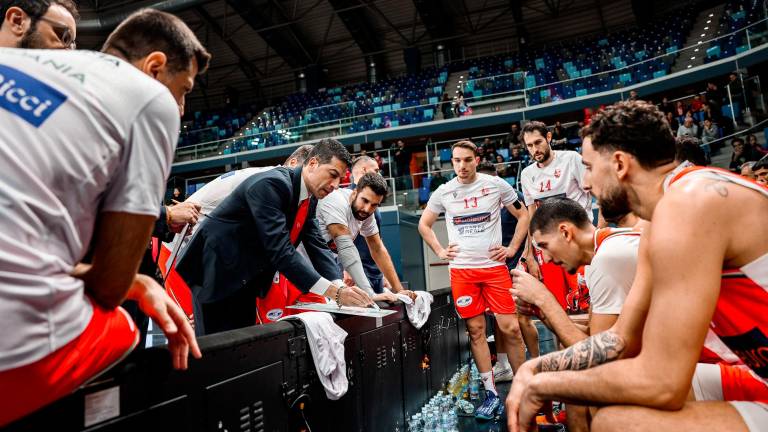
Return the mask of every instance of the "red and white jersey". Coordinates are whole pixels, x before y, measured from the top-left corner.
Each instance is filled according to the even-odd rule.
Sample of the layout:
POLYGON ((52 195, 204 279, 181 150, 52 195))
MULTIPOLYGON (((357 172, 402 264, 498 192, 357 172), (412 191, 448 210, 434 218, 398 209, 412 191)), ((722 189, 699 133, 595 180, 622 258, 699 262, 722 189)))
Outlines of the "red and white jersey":
POLYGON ((550 198, 563 197, 571 199, 577 202, 587 211, 589 219, 592 220, 592 198, 590 193, 584 190, 582 182, 585 170, 581 155, 574 151, 556 151, 552 150, 552 161, 544 168, 535 162, 523 169, 521 176, 521 182, 526 206, 537 205, 542 201, 550 198))
MULTIPOLYGON (((738 269, 723 269, 719 296, 710 326, 715 335, 747 366, 768 385, 768 250, 760 258, 738 269)), ((682 178, 706 178, 734 183, 756 191, 768 199, 768 188, 755 182, 721 169, 705 167, 690 166, 681 170, 676 170, 665 183, 665 189, 669 187, 682 178)))
POLYGON ((589 290, 591 301, 592 313, 618 315, 621 311, 635 276, 641 231, 630 228, 603 228, 595 231, 594 238, 594 246, 595 254, 590 264, 585 269, 586 284, 589 290))
POLYGON ((504 179, 484 174, 478 173, 475 182, 468 184, 461 183, 455 178, 440 186, 432 195, 427 204, 427 208, 436 213, 445 213, 449 242, 457 244, 459 248, 458 256, 450 262, 450 268, 486 268, 504 264, 490 259, 490 249, 495 246, 502 246, 502 237, 500 217, 500 210, 505 206, 513 203, 518 200, 516 191, 504 179))

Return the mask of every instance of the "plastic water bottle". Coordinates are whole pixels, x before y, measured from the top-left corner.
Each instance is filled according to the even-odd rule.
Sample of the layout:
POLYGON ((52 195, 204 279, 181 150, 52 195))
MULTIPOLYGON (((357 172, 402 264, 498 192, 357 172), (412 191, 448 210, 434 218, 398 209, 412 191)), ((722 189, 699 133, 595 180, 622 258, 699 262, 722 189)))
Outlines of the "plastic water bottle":
POLYGON ((473 375, 470 382, 470 400, 475 401, 479 399, 480 383, 479 375, 474 375, 473 373, 473 375))

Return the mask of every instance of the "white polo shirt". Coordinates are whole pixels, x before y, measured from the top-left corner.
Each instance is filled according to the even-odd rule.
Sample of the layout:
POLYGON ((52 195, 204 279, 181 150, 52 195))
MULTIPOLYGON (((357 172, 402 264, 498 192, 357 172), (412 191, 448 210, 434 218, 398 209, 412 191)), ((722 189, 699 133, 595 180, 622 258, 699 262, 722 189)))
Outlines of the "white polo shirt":
POLYGON ((69 275, 89 248, 99 212, 123 212, 157 217, 178 136, 180 119, 177 105, 167 88, 128 63, 104 54, 85 51, 0 49, 0 371, 16 368, 43 358, 80 335, 92 316, 92 307, 85 295, 83 282, 69 275))
POLYGON ((328 225, 335 224, 340 224, 346 226, 349 230, 353 240, 360 234, 367 237, 377 234, 379 230, 375 220, 375 216, 372 214, 362 222, 354 217, 351 206, 350 200, 353 190, 346 188, 336 190, 318 202, 316 215, 321 233, 326 242, 330 242, 334 239, 327 230, 328 225))

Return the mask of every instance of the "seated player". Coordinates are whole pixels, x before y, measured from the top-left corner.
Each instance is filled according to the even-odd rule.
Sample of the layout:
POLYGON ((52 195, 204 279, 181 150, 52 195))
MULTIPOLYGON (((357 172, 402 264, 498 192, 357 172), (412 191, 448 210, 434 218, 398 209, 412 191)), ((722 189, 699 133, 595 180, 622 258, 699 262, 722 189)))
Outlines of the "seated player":
MULTIPOLYGON (((597 229, 591 224, 581 206, 574 201, 562 197, 543 202, 532 218, 530 228, 535 246, 541 251, 544 262, 553 262, 571 273, 586 265, 585 275, 591 301, 588 324, 586 328, 575 323, 568 317, 553 294, 536 278, 521 270, 512 270, 513 288, 512 292, 521 314, 536 314, 557 336, 560 343, 566 348, 592 335, 608 329, 616 322, 635 275, 639 241, 643 222, 636 228, 609 228, 597 229)), ((570 431, 587 430, 586 411, 576 404, 568 404, 567 423, 570 431)))
POLYGON ((375 294, 364 271, 358 251, 353 242, 360 234, 364 237, 374 260, 387 279, 392 282, 392 293, 401 293, 415 299, 415 293, 403 288, 389 254, 382 240, 373 214, 387 194, 386 181, 379 174, 369 173, 356 180, 356 189, 338 189, 319 202, 317 212, 317 219, 321 234, 345 271, 349 273, 356 285, 366 291, 375 300, 380 299, 397 300, 393 297, 388 297, 384 294, 375 294))
POLYGON ((201 357, 191 328, 183 314, 152 278, 135 274, 157 217, 178 136, 180 115, 186 94, 192 89, 195 76, 206 69, 210 56, 191 31, 177 16, 151 10, 141 10, 128 17, 108 38, 102 52, 0 49, 0 81, 17 100, 6 99, 0 110, 0 199, 5 205, 0 217, 0 387, 9 394, 0 410, 0 425, 4 425, 68 394, 121 360, 135 347, 140 333, 126 312, 118 306, 127 298, 132 299, 165 331, 175 368, 186 369, 189 351, 201 357), (93 250, 92 265, 77 265, 91 246, 93 250), (55 65, 66 64, 69 72, 64 75, 55 65))
POLYGON ((764 272, 768 265, 768 228, 761 220, 768 210, 768 188, 721 169, 681 165, 675 163, 675 143, 665 116, 653 105, 639 101, 618 103, 599 112, 584 131, 584 162, 587 168, 585 183, 590 184, 602 207, 633 212, 652 223, 641 238, 636 278, 618 321, 610 330, 594 335, 561 352, 550 354, 522 367, 507 401, 510 430, 527 430, 544 400, 558 399, 602 406, 593 419, 592 430, 703 430, 760 431, 768 424, 768 376, 763 354, 768 348, 768 281, 764 272), (690 383, 709 328, 745 364, 742 368, 721 366, 720 384, 725 401, 688 401, 690 383))

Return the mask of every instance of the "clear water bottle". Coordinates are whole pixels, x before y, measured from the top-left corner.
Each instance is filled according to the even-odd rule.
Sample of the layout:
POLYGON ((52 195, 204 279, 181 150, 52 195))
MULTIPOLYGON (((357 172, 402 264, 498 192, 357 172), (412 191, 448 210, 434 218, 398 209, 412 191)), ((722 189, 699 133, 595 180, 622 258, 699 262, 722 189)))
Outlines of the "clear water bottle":
POLYGON ((416 414, 411 417, 411 418, 409 422, 408 427, 409 432, 423 432, 423 429, 421 420, 421 416, 420 414, 416 414))
POLYGON ((477 401, 479 399, 480 385, 480 380, 479 375, 474 375, 473 373, 473 375, 470 382, 470 387, 469 391, 470 395, 470 399, 473 401, 477 401))
POLYGON ((433 414, 429 413, 426 418, 424 425, 424 432, 439 432, 438 429, 438 424, 437 420, 433 414))

